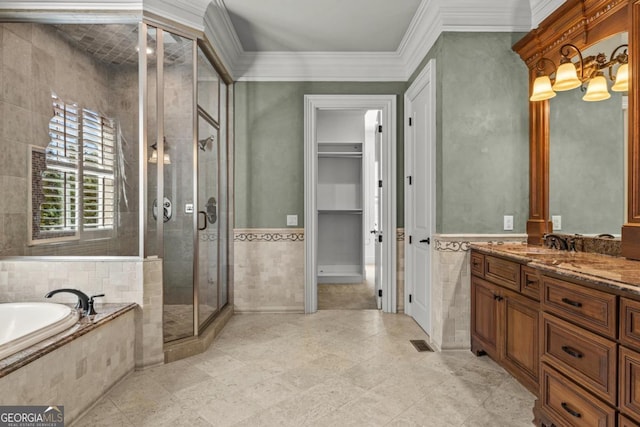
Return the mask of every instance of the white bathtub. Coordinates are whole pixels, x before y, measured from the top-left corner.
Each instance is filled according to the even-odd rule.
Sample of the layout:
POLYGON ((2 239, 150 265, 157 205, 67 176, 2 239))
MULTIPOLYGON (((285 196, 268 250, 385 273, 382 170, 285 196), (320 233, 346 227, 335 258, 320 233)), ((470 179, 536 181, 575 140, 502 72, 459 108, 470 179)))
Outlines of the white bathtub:
POLYGON ((38 302, 34 303, 0 303, 0 360, 7 357, 71 327, 78 321, 79 313, 74 309, 62 304, 38 302))

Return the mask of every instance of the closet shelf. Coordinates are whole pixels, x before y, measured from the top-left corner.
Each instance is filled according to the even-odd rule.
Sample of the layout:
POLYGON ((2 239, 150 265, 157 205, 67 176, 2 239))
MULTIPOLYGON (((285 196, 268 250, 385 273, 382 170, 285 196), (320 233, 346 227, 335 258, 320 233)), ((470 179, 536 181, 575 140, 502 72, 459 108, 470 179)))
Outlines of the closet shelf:
POLYGON ((317 141, 318 145, 329 145, 333 144, 340 145, 353 145, 362 144, 365 142, 361 140, 351 141, 339 140, 337 141, 317 141))
POLYGON ((318 152, 318 157, 331 157, 352 158, 362 158, 362 152, 318 152))
POLYGON ((362 214, 363 210, 361 209, 318 209, 318 213, 321 214, 362 214))

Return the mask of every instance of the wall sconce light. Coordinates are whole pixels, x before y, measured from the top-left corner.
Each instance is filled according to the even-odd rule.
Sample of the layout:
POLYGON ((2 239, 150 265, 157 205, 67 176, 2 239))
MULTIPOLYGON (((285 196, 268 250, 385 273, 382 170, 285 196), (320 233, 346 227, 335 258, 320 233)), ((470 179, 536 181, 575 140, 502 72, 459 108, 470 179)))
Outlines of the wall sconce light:
MULTIPOLYGON (((171 160, 170 156, 168 152, 169 148, 169 146, 166 142, 166 136, 163 140, 163 147, 164 151, 163 158, 163 164, 171 164, 171 160)), ((153 150, 148 160, 149 163, 156 164, 158 161, 157 144, 157 140, 155 143, 150 146, 153 150)))
POLYGON ((607 99, 611 96, 607 87, 607 83, 603 70, 608 69, 609 78, 614 84, 610 90, 621 92, 628 91, 629 70, 628 63, 627 44, 623 44, 615 48, 608 62, 605 54, 601 53, 597 55, 583 58, 581 51, 573 44, 565 44, 560 49, 561 59, 558 67, 548 58, 541 58, 536 64, 537 76, 534 83, 530 101, 540 101, 553 98, 557 91, 565 91, 580 87, 584 91, 583 84, 588 83, 586 93, 582 99, 586 101, 598 101, 607 99), (574 64, 569 56, 573 49, 577 54, 579 60, 574 64), (546 75, 544 71, 547 63, 551 64, 554 70, 546 75), (613 67, 619 65, 615 77, 613 73, 613 67), (625 49, 621 52, 617 53, 620 49, 625 49), (555 74, 554 78, 550 77, 555 74))

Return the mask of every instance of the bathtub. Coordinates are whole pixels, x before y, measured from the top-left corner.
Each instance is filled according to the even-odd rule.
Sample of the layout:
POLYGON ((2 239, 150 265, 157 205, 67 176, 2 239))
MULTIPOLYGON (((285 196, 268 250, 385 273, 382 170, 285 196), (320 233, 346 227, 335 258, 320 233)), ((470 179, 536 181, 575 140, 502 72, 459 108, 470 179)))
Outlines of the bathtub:
POLYGON ((79 318, 79 314, 76 310, 65 305, 53 303, 29 302, 25 303, 0 303, 0 360, 20 351, 67 329, 76 324, 79 318))

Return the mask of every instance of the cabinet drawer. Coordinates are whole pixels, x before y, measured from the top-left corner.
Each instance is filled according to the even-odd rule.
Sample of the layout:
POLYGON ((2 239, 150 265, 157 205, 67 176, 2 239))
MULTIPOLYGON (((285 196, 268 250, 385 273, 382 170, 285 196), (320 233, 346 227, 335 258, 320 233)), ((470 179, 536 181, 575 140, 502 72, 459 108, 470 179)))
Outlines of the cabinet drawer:
POLYGON ((617 343, 580 328, 568 322, 561 320, 550 314, 543 313, 543 339, 544 345, 542 359, 567 376, 575 380, 602 399, 614 406, 616 402, 617 388, 616 381, 617 343))
POLYGON ((579 427, 615 427, 616 419, 616 411, 612 408, 578 386, 548 365, 542 363, 542 384, 541 391, 542 409, 552 419, 557 421, 556 425, 563 425, 579 427))
POLYGON ((625 347, 621 346, 619 352, 619 406, 621 411, 635 418, 640 420, 640 353, 634 351, 625 347))
POLYGON ((520 265, 517 263, 490 256, 486 255, 485 258, 485 264, 484 275, 486 279, 516 291, 520 292, 520 265))
POLYGON ((595 332, 605 335, 610 338, 615 339, 617 334, 616 296, 588 288, 583 286, 546 276, 542 276, 543 291, 542 296, 543 309, 580 325, 595 332))
POLYGON ((540 277, 538 273, 535 269, 525 266, 521 266, 521 287, 520 292, 525 295, 530 297, 538 301, 540 300, 540 277))
POLYGON ((638 427, 640 424, 637 423, 628 418, 621 414, 619 414, 618 417, 618 427, 638 427))
POLYGON ((476 252, 471 252, 471 273, 475 275, 480 277, 484 277, 484 255, 476 252))
POLYGON ((640 302, 623 297, 620 300, 620 340, 622 344, 639 349, 640 349, 640 302))

